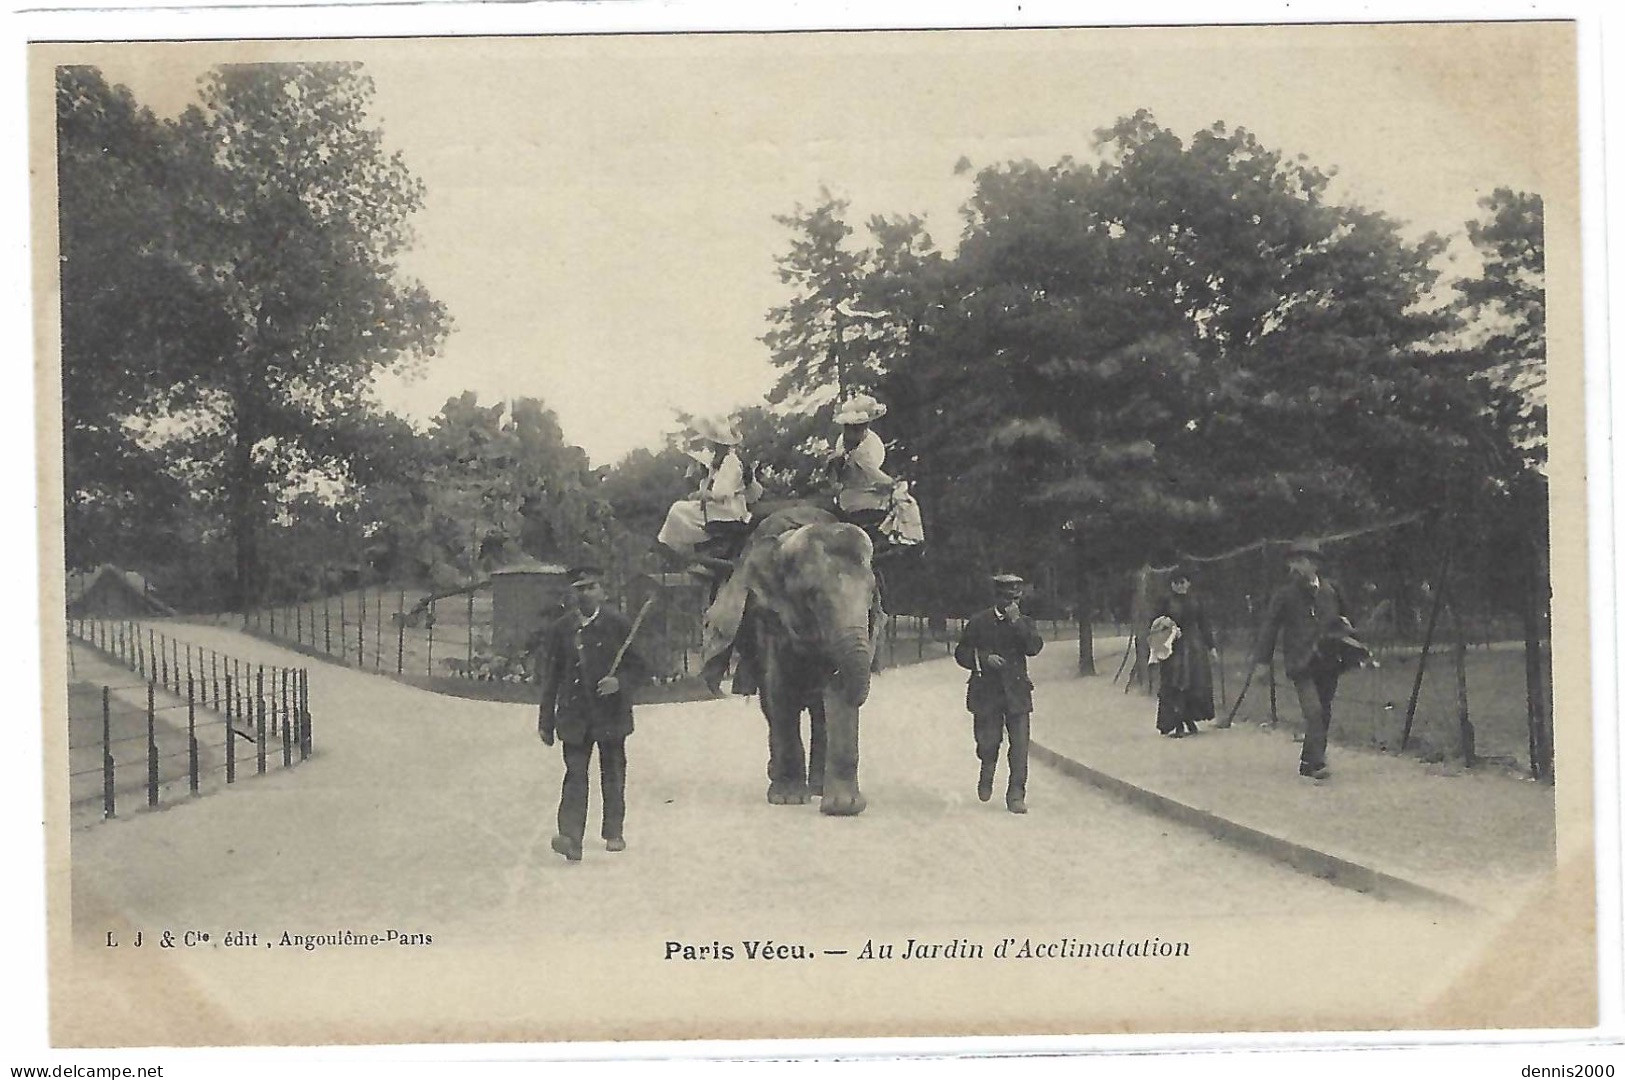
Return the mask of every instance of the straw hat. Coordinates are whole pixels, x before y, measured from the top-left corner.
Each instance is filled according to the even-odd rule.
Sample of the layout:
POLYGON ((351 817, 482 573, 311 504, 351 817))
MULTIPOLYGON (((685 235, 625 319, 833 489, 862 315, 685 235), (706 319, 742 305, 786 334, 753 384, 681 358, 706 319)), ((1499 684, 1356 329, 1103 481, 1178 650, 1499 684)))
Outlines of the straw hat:
POLYGON ((866 394, 860 394, 847 401, 838 408, 834 416, 834 422, 841 425, 857 425, 869 423, 885 415, 888 407, 866 394))
POLYGON ((696 420, 694 426, 696 434, 701 439, 727 446, 737 446, 740 441, 740 437, 730 424, 726 426, 720 422, 706 418, 696 420))

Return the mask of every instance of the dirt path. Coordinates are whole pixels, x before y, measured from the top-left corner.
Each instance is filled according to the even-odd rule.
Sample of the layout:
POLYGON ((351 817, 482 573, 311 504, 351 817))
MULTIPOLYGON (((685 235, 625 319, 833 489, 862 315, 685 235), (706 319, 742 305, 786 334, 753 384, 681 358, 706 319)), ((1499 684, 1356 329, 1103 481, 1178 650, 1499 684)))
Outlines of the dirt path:
MULTIPOLYGON (((929 1030, 931 1012, 976 986, 995 992, 974 1016, 989 1029, 1090 1030, 1121 1023, 1182 1026, 1162 1013, 1231 1026, 1270 1025, 1273 1014, 1321 1025, 1379 1023, 1364 983, 1322 978, 1328 962, 1371 967, 1373 938, 1413 969, 1406 996, 1435 985, 1463 962, 1461 927, 1441 932, 1430 917, 1334 888, 1136 811, 1036 765, 1025 818, 974 799, 975 762, 958 669, 939 660, 883 674, 864 713, 861 780, 870 808, 857 819, 824 819, 814 807, 767 806, 765 724, 747 699, 641 707, 630 745, 628 852, 611 856, 590 840, 585 861, 570 866, 547 850, 562 769, 558 751, 536 741, 533 706, 450 699, 331 665, 309 666, 316 755, 306 764, 191 803, 74 832, 75 939, 109 986, 144 969, 134 950, 98 948, 108 930, 209 930, 212 946, 182 958, 186 985, 210 1002, 209 1021, 280 1042, 344 1017, 348 1039, 392 1041, 432 1020, 478 1038, 589 1037, 631 1014, 685 1033, 696 1014, 712 1018, 710 1031, 798 1033, 786 1015, 782 967, 670 962, 667 942, 798 941, 819 952, 816 974, 796 978, 797 992, 813 992, 838 970, 846 990, 820 1002, 851 1031, 884 1029, 877 1017, 912 1017, 910 1030, 929 1030), (998 941, 1008 936, 1189 940, 1200 958, 1182 968, 1045 966, 855 964, 866 941, 998 941), (387 929, 433 935, 432 949, 395 951, 263 949, 278 933, 387 929), (1054 998, 1038 1014, 1000 1005, 996 988, 1020 973, 1012 1003, 1053 982, 1054 998), (228 929, 260 935, 254 961, 217 946, 228 929), (597 986, 608 979, 617 1007, 605 1013, 597 986), (295 1000, 278 996, 284 979, 300 979, 295 1000), (574 979, 589 988, 576 996, 557 993, 574 979), (1291 965, 1298 954, 1318 957, 1311 968, 1291 965)), ((254 662, 297 663, 294 654, 226 630, 180 626, 176 633, 254 662)))

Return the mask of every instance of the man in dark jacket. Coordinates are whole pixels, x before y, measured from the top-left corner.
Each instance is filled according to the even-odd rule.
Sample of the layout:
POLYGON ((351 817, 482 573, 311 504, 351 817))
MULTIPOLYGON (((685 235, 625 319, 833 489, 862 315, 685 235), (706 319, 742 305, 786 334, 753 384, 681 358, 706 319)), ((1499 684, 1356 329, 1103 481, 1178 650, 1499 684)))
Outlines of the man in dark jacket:
POLYGON ((552 840, 552 849, 573 862, 581 859, 588 804, 588 773, 594 746, 598 748, 603 809, 602 836, 610 852, 624 851, 625 782, 626 772, 625 740, 633 730, 632 690, 647 674, 647 665, 629 644, 630 627, 623 615, 605 606, 606 595, 599 570, 585 566, 571 572, 575 606, 554 623, 544 642, 539 670, 541 693, 538 732, 545 745, 562 742, 565 771, 558 814, 558 834, 552 840))
POLYGON ((977 796, 984 802, 991 798, 998 756, 1006 732, 1009 736, 1007 806, 1011 813, 1026 814, 1025 802, 1032 703, 1032 683, 1027 671, 1027 657, 1038 654, 1044 644, 1034 621, 1022 614, 1019 603, 1024 581, 1013 573, 995 575, 996 604, 973 615, 966 623, 954 653, 957 664, 971 672, 968 682, 966 704, 972 715, 977 757, 981 760, 977 796))
POLYGON ((1318 780, 1330 776, 1325 759, 1332 704, 1340 674, 1364 648, 1354 638, 1340 590, 1324 573, 1324 557, 1317 543, 1296 543, 1285 552, 1290 580, 1274 592, 1254 645, 1255 679, 1265 673, 1279 637, 1284 671, 1296 689, 1305 724, 1299 771, 1302 776, 1318 780))

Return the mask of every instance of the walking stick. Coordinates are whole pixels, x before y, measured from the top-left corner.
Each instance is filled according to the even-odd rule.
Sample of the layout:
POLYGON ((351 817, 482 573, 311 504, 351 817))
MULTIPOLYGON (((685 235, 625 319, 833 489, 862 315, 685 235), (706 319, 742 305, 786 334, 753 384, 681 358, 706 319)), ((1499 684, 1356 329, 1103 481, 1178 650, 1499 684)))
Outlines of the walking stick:
POLYGON ((1214 726, 1221 728, 1229 728, 1232 724, 1235 717, 1255 675, 1257 668, 1256 665, 1250 668, 1236 701, 1224 721, 1214 726))
POLYGON ((654 603, 656 599, 651 595, 644 602, 629 629, 627 636, 616 653, 606 677, 615 675, 629 647, 654 603))
POLYGON ((1114 685, 1121 677, 1135 646, 1135 635, 1131 634, 1128 639, 1128 643, 1124 654, 1113 680, 1114 685))

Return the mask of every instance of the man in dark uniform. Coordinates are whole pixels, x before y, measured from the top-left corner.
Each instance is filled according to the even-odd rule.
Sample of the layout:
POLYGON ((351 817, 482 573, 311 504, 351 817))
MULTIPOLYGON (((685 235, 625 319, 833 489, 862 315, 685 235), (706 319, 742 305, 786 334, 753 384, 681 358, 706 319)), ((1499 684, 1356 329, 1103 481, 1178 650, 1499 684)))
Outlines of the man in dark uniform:
POLYGON ((971 672, 968 682, 966 704, 972 715, 976 750, 980 763, 978 798, 985 802, 991 798, 999 751, 1007 732, 1009 737, 1007 807, 1011 813, 1025 814, 1033 685, 1027 671, 1027 657, 1037 655, 1044 644, 1034 621, 1021 613, 1019 602, 1025 582, 1015 574, 999 574, 993 578, 996 594, 995 606, 975 613, 966 623, 954 653, 957 664, 971 672))
POLYGON ((1357 665, 1366 650, 1354 637, 1340 590, 1324 573, 1324 556, 1317 543, 1300 541, 1285 552, 1290 580, 1274 592, 1253 648, 1254 678, 1264 676, 1279 637, 1285 676, 1294 683, 1305 724, 1299 771, 1305 777, 1321 781, 1330 775, 1325 759, 1332 706, 1340 674, 1347 667, 1357 665))
POLYGON ((541 699, 538 728, 543 743, 552 746, 556 737, 563 745, 565 772, 558 814, 558 834, 552 839, 552 849, 572 861, 581 860, 588 805, 588 773, 594 746, 598 748, 603 809, 602 836, 610 852, 624 851, 625 782, 626 770, 625 741, 633 729, 632 691, 647 674, 648 666, 628 642, 630 627, 624 616, 606 606, 601 571, 584 566, 571 571, 575 608, 559 618, 545 638, 539 672, 541 699))

